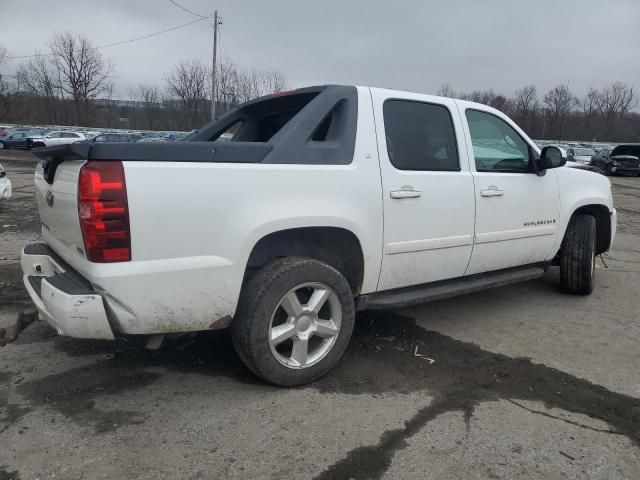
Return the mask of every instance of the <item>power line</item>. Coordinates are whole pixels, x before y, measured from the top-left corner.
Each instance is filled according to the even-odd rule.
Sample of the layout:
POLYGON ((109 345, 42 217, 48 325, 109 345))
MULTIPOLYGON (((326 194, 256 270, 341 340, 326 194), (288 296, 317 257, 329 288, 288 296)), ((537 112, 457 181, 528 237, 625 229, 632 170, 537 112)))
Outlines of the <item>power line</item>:
MULTIPOLYGON (((112 43, 93 47, 93 49, 101 49, 138 41, 169 32, 178 29, 197 23, 204 20, 206 20, 210 17, 202 17, 193 21, 156 32, 146 35, 130 39, 112 43)), ((38 54, 18 56, 9 56, 5 58, 9 59, 22 59, 38 57, 52 56, 52 53, 47 53, 43 54, 38 54)))
POLYGON ((181 9, 191 14, 201 18, 207 18, 207 17, 194 12, 188 9, 176 2, 172 0, 169 0, 169 2, 181 9))

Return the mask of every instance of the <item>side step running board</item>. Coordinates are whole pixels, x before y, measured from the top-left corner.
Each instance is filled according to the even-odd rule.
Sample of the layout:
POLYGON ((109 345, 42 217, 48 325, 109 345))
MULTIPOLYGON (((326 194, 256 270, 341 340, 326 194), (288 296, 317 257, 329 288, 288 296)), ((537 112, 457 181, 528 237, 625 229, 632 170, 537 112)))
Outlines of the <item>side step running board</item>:
POLYGON ((543 276, 549 264, 537 264, 518 268, 502 270, 463 277, 404 288, 363 295, 357 299, 357 310, 382 310, 405 307, 418 304, 476 292, 492 288, 535 279, 543 276))

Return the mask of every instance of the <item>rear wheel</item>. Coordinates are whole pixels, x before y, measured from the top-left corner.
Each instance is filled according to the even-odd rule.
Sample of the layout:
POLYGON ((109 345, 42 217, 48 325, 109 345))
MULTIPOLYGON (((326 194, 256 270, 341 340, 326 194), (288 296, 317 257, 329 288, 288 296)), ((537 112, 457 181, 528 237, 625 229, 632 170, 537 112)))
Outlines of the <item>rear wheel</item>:
POLYGON ((590 215, 575 215, 571 221, 564 238, 560 254, 560 277, 562 290, 567 293, 586 295, 592 293, 594 286, 595 262, 596 234, 596 222, 594 217, 590 215))
POLYGON ((247 367, 267 382, 282 386, 293 386, 312 382, 327 373, 342 357, 352 333, 355 315, 355 306, 350 286, 342 274, 327 264, 307 258, 288 257, 276 261, 262 268, 244 286, 236 316, 232 324, 232 336, 236 351, 247 367))

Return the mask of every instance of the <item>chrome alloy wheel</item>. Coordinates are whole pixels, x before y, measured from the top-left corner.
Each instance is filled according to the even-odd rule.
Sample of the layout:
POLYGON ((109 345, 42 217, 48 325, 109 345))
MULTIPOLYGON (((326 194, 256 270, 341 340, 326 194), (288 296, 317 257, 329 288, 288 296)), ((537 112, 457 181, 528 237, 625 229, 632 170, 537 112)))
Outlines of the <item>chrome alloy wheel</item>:
POLYGON ((342 308, 337 294, 329 287, 320 283, 305 283, 295 287, 285 294, 279 302, 272 315, 269 330, 269 342, 271 351, 278 362, 289 368, 298 369, 308 367, 320 361, 331 351, 339 334, 342 316, 342 308))

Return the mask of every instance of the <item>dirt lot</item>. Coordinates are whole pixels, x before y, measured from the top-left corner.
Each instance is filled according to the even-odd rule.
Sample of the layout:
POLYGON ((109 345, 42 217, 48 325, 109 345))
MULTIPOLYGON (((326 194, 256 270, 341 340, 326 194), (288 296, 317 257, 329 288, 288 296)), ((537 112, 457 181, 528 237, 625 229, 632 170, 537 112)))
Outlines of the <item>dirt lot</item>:
MULTIPOLYGON (((640 224, 640 178, 617 178, 613 180, 620 230, 614 247, 597 270, 596 291, 590 297, 571 297, 559 293, 556 268, 549 271, 545 279, 386 314, 361 314, 347 355, 335 371, 312 386, 286 390, 261 384, 238 362, 226 331, 172 340, 159 352, 144 351, 142 340, 129 337, 112 342, 85 341, 59 337, 43 322, 32 323, 14 343, 0 349, 0 479, 178 478, 183 479, 247 478, 392 479, 529 478, 560 479, 637 479, 640 471, 640 224), (414 354, 416 348, 435 363, 414 354)), ((39 237, 31 184, 34 164, 27 154, 1 153, 0 158, 14 184, 14 199, 0 206, 0 309, 19 309, 28 305, 18 266, 20 246, 39 237)))

